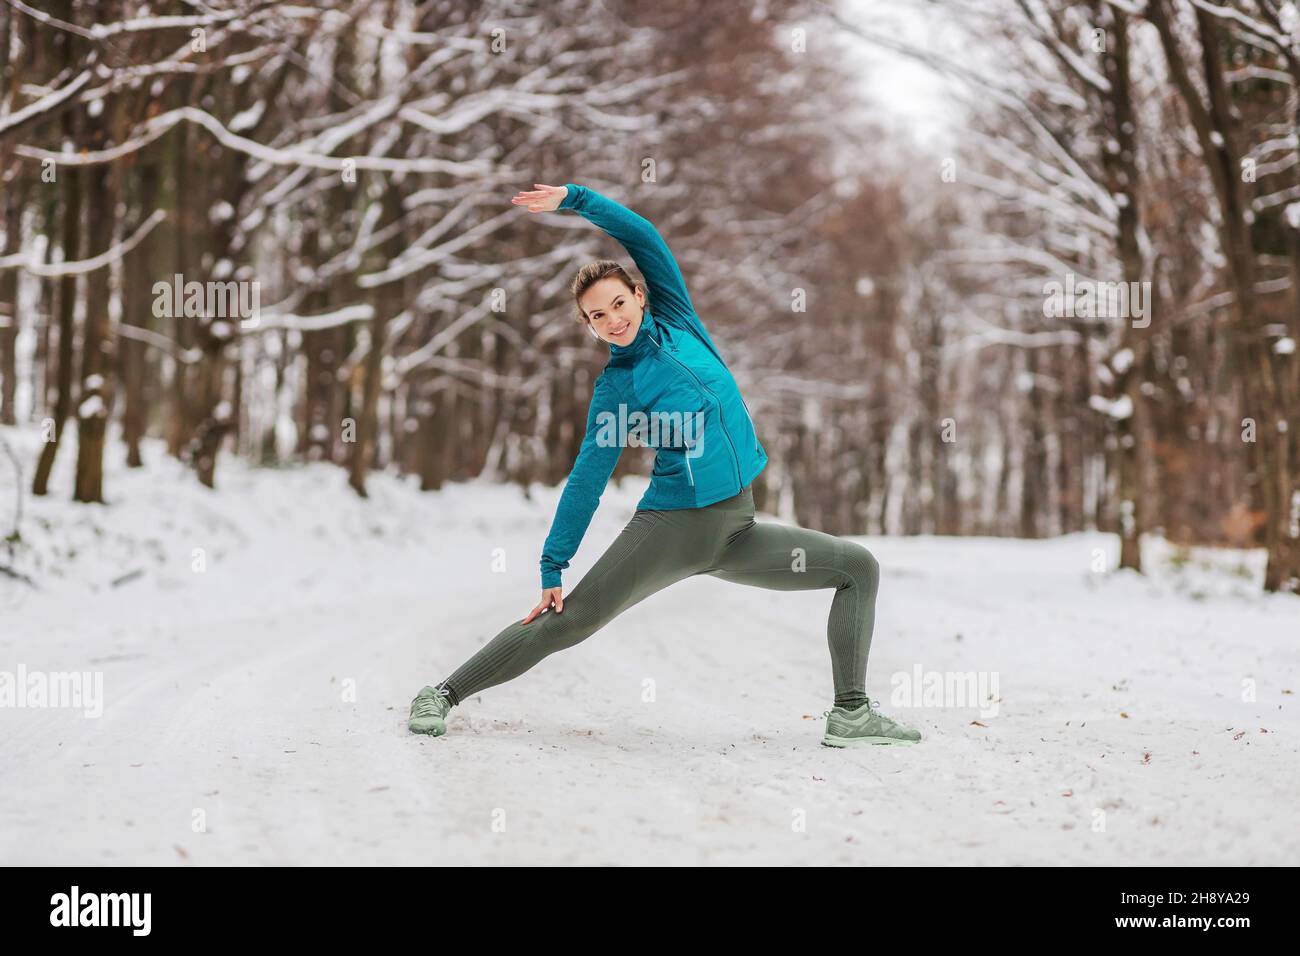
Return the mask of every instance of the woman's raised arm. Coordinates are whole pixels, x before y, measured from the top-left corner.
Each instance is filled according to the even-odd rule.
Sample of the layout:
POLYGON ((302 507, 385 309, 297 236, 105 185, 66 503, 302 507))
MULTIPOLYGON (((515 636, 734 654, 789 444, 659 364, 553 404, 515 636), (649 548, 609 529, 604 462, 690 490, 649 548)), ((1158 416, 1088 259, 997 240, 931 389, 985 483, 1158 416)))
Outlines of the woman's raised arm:
POLYGON ((679 267, 667 244, 653 224, 647 219, 619 203, 585 186, 569 182, 563 188, 534 183, 538 190, 519 193, 513 201, 528 207, 529 211, 571 210, 583 216, 622 244, 645 279, 655 317, 693 333, 723 362, 721 356, 695 311, 679 267))

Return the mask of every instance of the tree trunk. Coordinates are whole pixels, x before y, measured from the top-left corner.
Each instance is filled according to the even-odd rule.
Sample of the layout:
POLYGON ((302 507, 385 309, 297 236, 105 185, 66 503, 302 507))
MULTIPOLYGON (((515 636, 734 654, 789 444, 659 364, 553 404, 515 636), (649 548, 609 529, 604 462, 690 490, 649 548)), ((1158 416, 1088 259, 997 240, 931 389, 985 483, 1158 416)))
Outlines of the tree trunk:
MULTIPOLYGON (((147 407, 144 390, 147 368, 144 342, 124 337, 119 345, 121 377, 124 397, 123 420, 123 436, 127 449, 126 463, 131 469, 143 466, 140 443, 148 427, 147 407)), ((123 325, 149 329, 152 313, 151 270, 155 268, 158 245, 152 231, 125 259, 123 325)), ((151 158, 155 148, 147 145, 142 151, 144 158, 135 177, 138 188, 136 226, 143 222, 157 207, 159 195, 159 166, 151 158)))
MULTIPOLYGON (((64 275, 59 280, 57 363, 56 382, 56 395, 51 429, 44 434, 46 438, 35 471, 32 489, 34 495, 45 495, 66 420, 71 411, 74 322, 77 282, 75 275, 64 275)), ((61 179, 63 196, 62 243, 65 261, 79 259, 81 247, 80 225, 81 213, 80 173, 74 167, 66 167, 55 174, 61 179)), ((64 134, 76 142, 74 113, 64 113, 64 134)))
MULTIPOLYGON (((103 451, 112 393, 110 376, 112 343, 109 317, 110 269, 105 265, 87 274, 87 298, 83 339, 80 391, 78 402, 78 453, 74 494, 74 501, 103 503, 103 451)), ((86 173, 88 246, 89 255, 98 255, 113 245, 115 198, 113 187, 116 179, 106 163, 89 167, 86 173)), ((102 148, 102 140, 93 148, 102 148)))

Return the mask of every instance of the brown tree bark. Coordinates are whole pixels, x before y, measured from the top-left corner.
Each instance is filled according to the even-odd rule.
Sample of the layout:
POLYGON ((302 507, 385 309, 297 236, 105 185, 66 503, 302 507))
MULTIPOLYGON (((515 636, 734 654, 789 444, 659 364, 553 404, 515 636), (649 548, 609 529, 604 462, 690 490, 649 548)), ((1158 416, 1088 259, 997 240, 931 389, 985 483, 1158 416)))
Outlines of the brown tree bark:
MULTIPOLYGON (((145 397, 145 383, 148 369, 144 342, 124 336, 119 344, 120 376, 123 386, 123 438, 127 447, 126 462, 129 468, 139 468, 143 463, 139 445, 148 427, 148 409, 145 397)), ((158 245, 154 230, 127 256, 125 262, 124 303, 122 321, 127 327, 150 328, 152 315, 152 286, 162 277, 154 278, 158 245)), ((153 147, 145 147, 134 176, 136 187, 136 227, 153 212, 159 201, 160 174, 153 147)))
MULTIPOLYGON (((48 432, 34 473, 32 491, 34 495, 46 495, 58 448, 73 402, 74 318, 77 285, 76 276, 64 275, 59 280, 57 366, 52 430, 48 432)), ((65 262, 78 259, 81 251, 81 192, 79 172, 72 166, 56 172, 62 187, 63 203, 61 231, 65 262)), ((77 123, 73 113, 65 113, 63 117, 64 133, 75 141, 77 123)))
MULTIPOLYGON (((103 503, 103 458, 106 429, 113 393, 111 376, 113 345, 109 319, 110 269, 106 266, 88 272, 85 320, 82 340, 81 373, 77 415, 78 423, 78 452, 74 493, 74 501, 103 503)), ((107 164, 89 166, 86 173, 88 254, 92 256, 101 254, 112 245, 115 219, 115 177, 107 164)), ((101 130, 91 137, 95 149, 103 148, 105 141, 101 130)))

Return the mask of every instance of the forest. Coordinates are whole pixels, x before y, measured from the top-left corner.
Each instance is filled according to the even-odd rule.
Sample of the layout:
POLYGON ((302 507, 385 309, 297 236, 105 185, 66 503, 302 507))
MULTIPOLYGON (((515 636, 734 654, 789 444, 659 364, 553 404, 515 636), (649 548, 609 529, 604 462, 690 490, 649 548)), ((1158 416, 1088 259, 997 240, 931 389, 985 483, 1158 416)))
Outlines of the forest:
MULTIPOLYGON (((144 468, 140 442, 153 437, 217 494, 232 456, 272 469, 327 461, 359 497, 379 470, 407 476, 425 491, 476 478, 522 489, 563 483, 581 441, 588 397, 609 353, 577 323, 567 281, 586 261, 626 254, 573 216, 523 214, 508 197, 534 183, 585 183, 649 218, 672 246, 697 308, 741 386, 772 461, 754 485, 759 508, 835 534, 1051 537, 1092 528, 1119 536, 1119 567, 1142 571, 1141 539, 1265 550, 1264 590, 1300 592, 1300 12, 1291 0, 915 0, 915 16, 945 22, 930 44, 893 29, 864 3, 379 0, 344 2, 0 0, 0 452, 0 529, 20 548, 23 497, 58 496, 91 506, 115 502, 105 460, 144 468), (965 120, 950 151, 909 135, 860 92, 864 65, 885 52, 940 74, 965 120), (40 430, 39 456, 23 458, 4 437, 8 426, 40 430), (50 480, 59 455, 76 459, 70 487, 50 480)), ((615 478, 648 471, 648 450, 624 453, 615 478)))

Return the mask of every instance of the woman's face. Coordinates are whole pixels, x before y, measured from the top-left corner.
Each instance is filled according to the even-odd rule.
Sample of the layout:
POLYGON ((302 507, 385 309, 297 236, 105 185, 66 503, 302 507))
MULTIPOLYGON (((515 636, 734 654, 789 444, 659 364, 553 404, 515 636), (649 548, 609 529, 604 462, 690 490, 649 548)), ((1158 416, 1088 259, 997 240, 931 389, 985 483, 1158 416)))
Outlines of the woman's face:
POLYGON ((640 289, 633 291, 618 277, 608 276, 590 286, 580 298, 580 304, 587 316, 591 327, 603 341, 622 346, 630 344, 635 338, 641 324, 645 300, 640 289))

